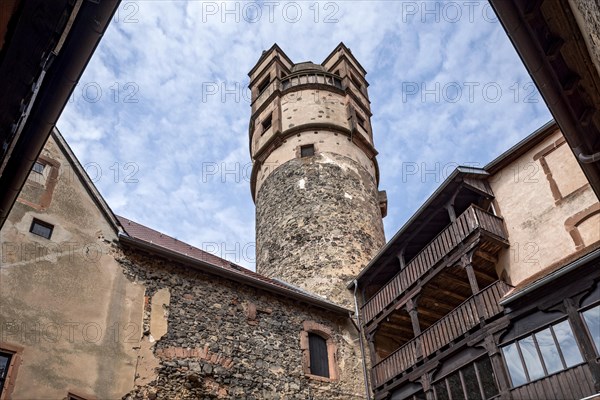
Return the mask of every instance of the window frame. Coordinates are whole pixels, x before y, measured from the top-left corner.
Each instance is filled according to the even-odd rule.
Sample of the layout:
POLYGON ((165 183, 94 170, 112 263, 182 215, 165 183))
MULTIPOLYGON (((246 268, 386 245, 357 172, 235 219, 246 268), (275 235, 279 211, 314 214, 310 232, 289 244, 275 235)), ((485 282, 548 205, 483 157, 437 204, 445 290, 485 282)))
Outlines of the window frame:
POLYGON ((270 74, 264 78, 257 86, 257 96, 259 96, 268 89, 269 86, 271 82, 271 76, 270 74))
POLYGON ((499 348, 502 358, 505 370, 508 376, 512 389, 524 386, 547 378, 554 375, 586 363, 584 353, 578 340, 569 317, 558 319, 541 327, 519 336, 508 342, 502 344, 499 348), (571 329, 571 336, 577 347, 581 361, 572 365, 568 365, 562 348, 554 328, 554 327, 566 321, 571 329), (544 359, 543 354, 538 343, 538 339, 535 335, 540 333, 545 330, 549 330, 558 354, 562 367, 561 369, 551 372, 548 371, 547 361, 544 359), (532 379, 519 342, 530 337, 532 340, 542 368, 543 376, 532 379), (511 345, 515 346, 519 357, 518 361, 520 362, 524 372, 526 382, 516 385, 510 371, 504 349, 511 345))
POLYGON ((580 318, 585 328, 585 333, 589 339, 596 353, 596 360, 600 360, 600 343, 597 344, 595 341, 587 321, 583 315, 583 313, 595 308, 598 308, 600 313, 600 302, 595 302, 579 309, 578 312, 580 318))
POLYGON ((452 399, 452 396, 449 383, 449 378, 453 376, 457 376, 460 382, 462 391, 464 398, 467 398, 467 389, 465 377, 463 376, 466 369, 472 367, 474 371, 481 399, 486 400, 497 398, 500 393, 500 386, 491 360, 488 355, 484 355, 477 358, 448 373, 442 377, 437 379, 431 383, 431 389, 434 399, 439 399, 437 385, 443 385, 446 391, 446 398, 452 399), (490 365, 492 372, 492 377, 495 384, 496 394, 491 397, 485 397, 485 390, 482 381, 479 364, 486 359, 490 365))
POLYGON ((50 240, 54 231, 55 226, 45 221, 41 220, 37 218, 33 218, 30 227, 29 232, 37 236, 41 237, 45 239, 50 240), (49 234, 47 237, 38 233, 34 232, 34 227, 36 224, 40 226, 44 227, 50 230, 49 234))
POLYGON ((308 378, 324 382, 336 382, 339 378, 339 374, 336 356, 337 349, 333 339, 333 332, 331 328, 313 321, 303 321, 303 329, 300 335, 300 346, 302 353, 302 364, 304 375, 308 378), (315 334, 325 339, 327 352, 329 372, 329 377, 312 374, 310 367, 310 357, 309 334, 315 334))
POLYGON ((42 175, 43 175, 45 169, 47 164, 45 163, 44 163, 38 159, 38 160, 35 161, 32 167, 32 172, 42 175), (37 165, 41 166, 41 170, 38 171, 36 168, 37 165))
POLYGON ((315 145, 313 144, 304 144, 306 145, 301 145, 299 151, 300 158, 304 158, 313 157, 316 153, 315 145), (306 155, 305 156, 304 151, 307 150, 310 149, 311 154, 306 155))
POLYGON ((273 126, 273 113, 271 112, 268 116, 263 119, 261 123, 261 127, 262 131, 261 130, 261 135, 264 135, 265 132, 273 126))

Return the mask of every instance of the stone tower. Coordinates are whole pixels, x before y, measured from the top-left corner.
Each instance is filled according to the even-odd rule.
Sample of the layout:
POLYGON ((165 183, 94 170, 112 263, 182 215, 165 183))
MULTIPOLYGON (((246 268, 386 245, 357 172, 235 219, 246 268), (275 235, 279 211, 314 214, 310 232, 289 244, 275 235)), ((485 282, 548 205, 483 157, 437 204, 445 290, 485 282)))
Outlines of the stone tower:
POLYGON ((293 63, 277 45, 264 52, 249 74, 252 101, 249 134, 252 160, 251 190, 256 206, 256 266, 259 273, 282 280, 320 295, 339 304, 351 306, 351 295, 345 287, 372 258, 385 242, 382 219, 386 213, 387 203, 385 192, 378 192, 379 175, 370 120, 371 114, 364 69, 342 42, 320 65, 311 62, 293 63))

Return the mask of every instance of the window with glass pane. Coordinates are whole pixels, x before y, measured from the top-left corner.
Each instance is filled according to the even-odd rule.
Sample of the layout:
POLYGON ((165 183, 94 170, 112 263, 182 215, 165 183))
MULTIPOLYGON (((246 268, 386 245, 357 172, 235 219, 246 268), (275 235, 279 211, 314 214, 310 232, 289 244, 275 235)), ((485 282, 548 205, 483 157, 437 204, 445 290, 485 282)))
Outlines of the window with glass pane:
POLYGON ((502 349, 506 363, 513 386, 519 386, 526 383, 528 380, 525 373, 525 370, 521 361, 518 348, 516 343, 506 346, 502 349))
POLYGON ((480 380, 480 383, 483 390, 484 399, 488 399, 494 397, 499 393, 495 377, 491 363, 489 358, 486 357, 476 362, 477 373, 480 380))
POLYGON ((596 348, 596 354, 600 356, 600 304, 594 307, 583 312, 582 314, 593 342, 596 348))
POLYGON ((452 400, 465 400, 464 393, 459 374, 454 374, 447 377, 448 384, 449 390, 450 388, 450 393, 452 400))
POLYGON ((527 370, 529 374, 529 379, 532 380, 538 379, 545 376, 544 370, 540 359, 538 353, 538 351, 532 335, 523 339, 519 340, 519 345, 527 370))
POLYGON ((583 362, 581 353, 576 341, 570 324, 567 319, 532 334, 502 348, 507 367, 514 387, 539 379, 554 373, 574 366, 583 362))
POLYGON ((560 355, 550 328, 548 328, 535 334, 536 339, 548 374, 554 373, 563 369, 563 365, 561 360, 560 355))
POLYGON ((578 346, 575 340, 574 335, 568 320, 560 322, 552 327, 564 358, 567 367, 571 367, 584 361, 578 346))
POLYGON ((435 396, 436 400, 486 400, 494 397, 499 393, 491 364, 488 358, 483 358, 473 363, 468 365, 442 379, 434 384, 435 396))
POLYGON ((30 227, 30 232, 34 234, 45 238, 50 240, 53 230, 54 226, 53 225, 40 220, 34 218, 30 227))
POLYGON ((443 381, 437 382, 434 386, 434 388, 436 396, 436 400, 450 400, 446 386, 446 384, 445 380, 441 380, 443 381))
POLYGON ((479 388, 477 377, 475 370, 475 366, 473 364, 466 367, 461 371, 465 388, 466 396, 467 400, 482 400, 480 386, 479 388))

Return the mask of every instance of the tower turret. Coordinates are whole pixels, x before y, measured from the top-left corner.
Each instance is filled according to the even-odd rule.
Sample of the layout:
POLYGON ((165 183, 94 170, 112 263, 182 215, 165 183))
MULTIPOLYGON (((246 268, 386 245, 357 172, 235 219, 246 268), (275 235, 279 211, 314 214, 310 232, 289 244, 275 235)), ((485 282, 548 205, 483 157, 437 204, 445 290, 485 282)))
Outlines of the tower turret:
POLYGON ((345 286, 370 260, 385 242, 382 220, 386 213, 387 203, 385 192, 378 192, 379 175, 370 120, 371 114, 364 69, 342 42, 321 64, 306 62, 294 64, 277 45, 264 52, 249 74, 252 97, 250 125, 250 150, 253 161, 251 188, 256 207, 257 272, 273 278, 277 278, 319 294, 333 301, 349 306, 352 302, 345 286))

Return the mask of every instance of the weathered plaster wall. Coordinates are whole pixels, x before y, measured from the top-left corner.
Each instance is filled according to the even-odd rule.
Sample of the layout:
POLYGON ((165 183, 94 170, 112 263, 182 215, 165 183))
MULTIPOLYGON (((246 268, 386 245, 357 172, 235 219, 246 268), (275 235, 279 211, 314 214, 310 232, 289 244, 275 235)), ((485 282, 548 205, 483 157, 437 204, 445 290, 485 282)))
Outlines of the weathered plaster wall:
POLYGON ((145 342, 154 341, 156 321, 150 321, 157 316, 164 315, 167 326, 166 334, 156 341, 153 351, 160 359, 158 379, 138 386, 126 399, 156 398, 163 399, 208 399, 215 398, 238 399, 358 399, 364 397, 360 352, 355 329, 346 317, 339 316, 226 280, 131 250, 126 250, 118 259, 131 280, 146 286, 149 300, 145 320, 145 342), (328 326, 333 332, 339 375, 339 381, 329 382, 306 377, 302 367, 301 335, 305 321, 311 321, 328 326), (168 305, 163 301, 154 302, 158 294, 164 300, 168 291, 168 305), (155 311, 155 304, 160 307, 155 311))
POLYGON ((543 269, 567 259, 576 253, 597 245, 600 237, 598 200, 594 194, 561 133, 558 129, 544 141, 490 178, 490 183, 496 198, 497 212, 504 218, 510 240, 510 248, 501 252, 497 266, 499 276, 505 276, 511 284, 516 285, 543 269))
POLYGON ((277 277, 348 307, 352 306, 351 296, 346 286, 370 260, 384 243, 382 220, 378 202, 376 185, 371 175, 356 161, 338 154, 327 152, 319 152, 313 157, 293 159, 280 166, 267 177, 256 198, 257 254, 257 271, 268 276, 277 277))
POLYGON ((110 255, 111 242, 116 240, 116 235, 86 191, 52 137, 42 151, 42 158, 53 164, 46 166, 44 175, 32 173, 0 234, 2 245, 2 260, 0 272, 0 343, 24 347, 13 393, 13 399, 63 399, 70 389, 78 393, 94 393, 99 399, 118 398, 130 390, 133 383, 141 326, 144 288, 126 279, 120 267, 110 255), (51 240, 32 234, 29 230, 34 217, 55 225, 51 240))

